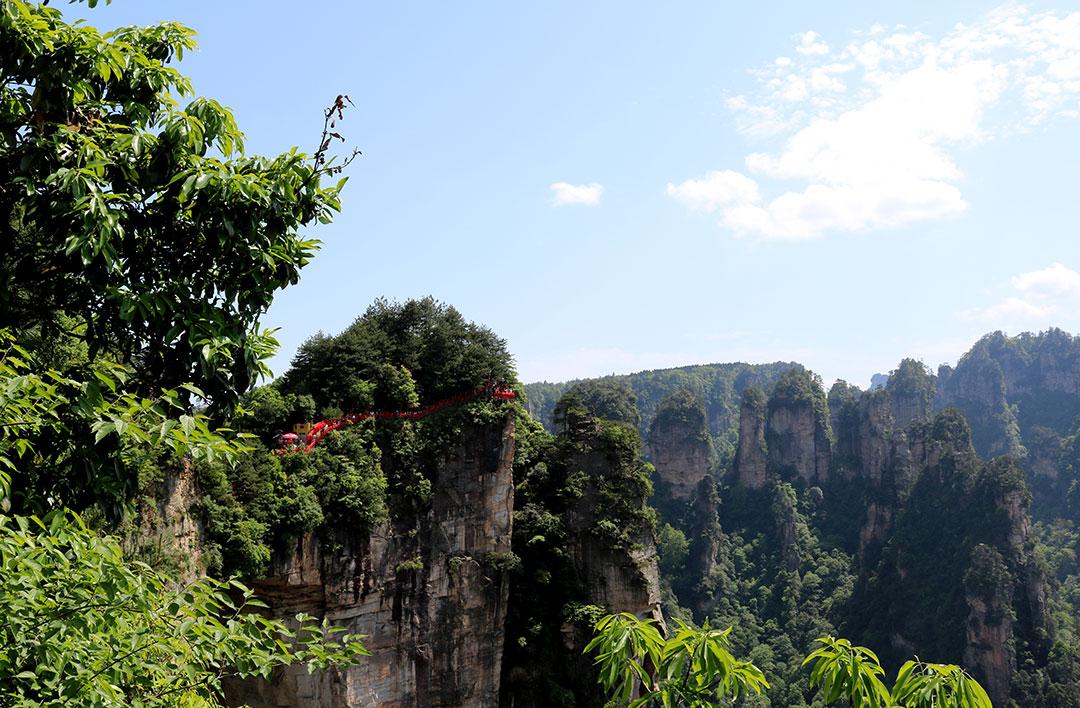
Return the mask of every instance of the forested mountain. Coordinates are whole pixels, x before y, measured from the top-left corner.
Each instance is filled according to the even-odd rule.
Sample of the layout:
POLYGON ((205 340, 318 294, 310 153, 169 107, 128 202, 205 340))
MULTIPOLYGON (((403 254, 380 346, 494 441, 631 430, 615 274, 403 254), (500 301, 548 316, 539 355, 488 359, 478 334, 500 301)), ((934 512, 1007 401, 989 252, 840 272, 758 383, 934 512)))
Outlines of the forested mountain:
MULTIPOLYGON (((710 365, 559 384, 530 384, 524 407, 471 403, 443 420, 366 424, 334 434, 310 455, 278 457, 265 450, 235 471, 200 467, 207 518, 207 558, 221 569, 243 572, 279 614, 304 609, 346 619, 348 629, 371 635, 375 658, 334 678, 232 684, 233 695, 259 706, 311 695, 414 701, 494 701, 513 706, 603 705, 590 658, 581 654, 597 618, 611 611, 732 628, 732 649, 761 668, 771 687, 742 705, 817 706, 802 659, 820 635, 842 635, 875 648, 890 673, 910 656, 962 665, 981 681, 998 706, 1080 706, 1080 596, 1073 417, 1078 395, 1068 393, 1078 339, 1055 331, 1013 338, 989 334, 956 364, 936 373, 907 358, 868 392, 839 380, 827 392, 819 377, 798 364, 710 365), (459 669, 427 660, 456 655, 459 669)), ((250 395, 244 428, 267 437, 297 422, 368 408, 409 409, 492 378, 515 386, 509 356, 498 337, 431 299, 401 304, 379 302, 341 335, 316 337, 303 346, 286 376, 250 395)))
MULTIPOLYGON (((714 437, 714 444, 722 460, 730 460, 736 439, 739 401, 743 391, 750 387, 768 389, 784 371, 802 366, 795 363, 776 362, 771 364, 752 364, 740 363, 699 365, 649 371, 626 375, 613 375, 589 381, 627 389, 633 394, 637 412, 635 422, 644 437, 662 400, 671 392, 680 389, 693 392, 704 401, 710 434, 714 437)), ((531 416, 551 430, 553 412, 560 397, 569 390, 587 380, 576 380, 562 383, 539 382, 527 384, 527 407, 531 416)))
MULTIPOLYGON (((734 626, 737 647, 767 672, 771 705, 806 706, 810 694, 799 665, 803 647, 823 633, 839 633, 876 648, 888 668, 911 655, 964 665, 984 683, 997 705, 1080 706, 1080 587, 1077 563, 1080 491, 1075 460, 1080 390, 1080 339, 1053 330, 1011 338, 998 333, 985 336, 953 367, 943 365, 935 376, 922 364, 908 358, 869 392, 839 381, 826 393, 819 378, 797 365, 711 365, 575 382, 563 388, 646 431, 648 459, 655 465, 653 506, 659 510, 658 547, 667 613, 734 626), (618 392, 646 391, 648 403, 627 412, 604 405, 618 392), (759 385, 740 385, 739 375, 754 371, 759 385), (734 452, 716 452, 726 439, 734 442, 734 452), (736 409, 735 417, 708 414, 736 409), (702 379, 725 382, 718 386, 701 385, 702 379)), ((543 400, 560 386, 546 383, 526 386, 543 400)))

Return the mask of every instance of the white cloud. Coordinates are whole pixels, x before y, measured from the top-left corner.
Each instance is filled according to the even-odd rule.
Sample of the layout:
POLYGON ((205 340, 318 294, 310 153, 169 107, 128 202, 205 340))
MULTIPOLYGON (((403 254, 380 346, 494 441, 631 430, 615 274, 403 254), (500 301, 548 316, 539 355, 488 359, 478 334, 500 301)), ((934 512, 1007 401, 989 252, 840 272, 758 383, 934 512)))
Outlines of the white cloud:
POLYGON ((978 308, 962 311, 960 315, 962 319, 988 322, 1013 321, 1019 320, 1024 321, 1041 321, 1051 315, 1056 310, 1053 306, 1036 304, 1017 297, 1009 297, 1002 301, 984 308, 978 308))
POLYGON ((745 156, 745 173, 726 168, 667 188, 670 195, 698 207, 682 187, 710 184, 722 173, 725 184, 754 184, 741 198, 709 201, 710 208, 720 208, 719 224, 736 232, 768 239, 806 239, 837 231, 855 232, 894 228, 958 215, 970 208, 961 191, 963 175, 957 161, 961 152, 986 141, 1022 132, 1050 119, 1080 114, 1080 13, 1032 13, 1022 7, 1008 6, 992 12, 975 25, 960 25, 937 39, 899 27, 874 26, 834 52, 815 31, 799 35, 795 60, 787 56, 752 73, 759 79, 757 95, 731 97, 726 105, 735 114, 740 131, 751 138, 777 141, 767 149, 745 156), (796 183, 777 189, 779 180, 796 183))
POLYGON ((1020 274, 1012 278, 1011 282, 1014 288, 1038 297, 1047 297, 1062 296, 1080 298, 1080 274, 1059 263, 1055 263, 1045 269, 1020 274))
POLYGON ((595 206, 599 204, 604 188, 601 184, 595 182, 587 184, 576 185, 565 182, 557 182, 550 185, 550 189, 554 194, 552 201, 553 206, 571 205, 575 204, 591 206, 595 206))
POLYGON ((821 56, 829 53, 829 47, 815 31, 809 31, 802 34, 800 38, 800 42, 796 49, 799 54, 813 56, 821 56))
POLYGON ((677 185, 668 182, 667 194, 693 208, 713 211, 720 207, 736 204, 757 203, 760 199, 759 187, 755 181, 737 172, 728 170, 710 172, 699 178, 687 180, 677 185))
POLYGON ((961 319, 1007 324, 1048 325, 1051 319, 1075 312, 1080 306, 1080 274, 1060 263, 1055 263, 1044 269, 1018 274, 1010 279, 1010 284, 1015 293, 987 307, 964 310, 959 313, 961 319))

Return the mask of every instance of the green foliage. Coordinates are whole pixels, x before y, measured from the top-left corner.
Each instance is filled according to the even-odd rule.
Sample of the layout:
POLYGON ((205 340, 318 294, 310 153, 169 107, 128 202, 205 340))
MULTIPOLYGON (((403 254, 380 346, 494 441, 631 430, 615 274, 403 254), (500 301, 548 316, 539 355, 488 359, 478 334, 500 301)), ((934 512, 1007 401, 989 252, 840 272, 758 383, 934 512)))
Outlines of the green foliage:
POLYGON ((265 574, 275 548, 283 548, 303 534, 326 525, 366 532, 387 517, 387 482, 380 466, 381 455, 370 430, 352 429, 332 435, 310 453, 281 456, 274 455, 261 444, 231 468, 221 464, 203 464, 198 466, 203 508, 207 518, 208 551, 211 571, 251 578, 265 574))
POLYGON ((872 706, 891 705, 890 694, 881 679, 884 672, 876 655, 866 647, 854 646, 847 640, 826 636, 816 640, 822 645, 807 656, 802 665, 811 665, 810 681, 811 686, 819 688, 822 700, 828 705, 844 698, 852 708, 868 708, 872 706))
POLYGON ((357 635, 334 636, 338 631, 301 614, 293 624, 264 618, 256 611, 262 606, 243 585, 205 579, 178 589, 169 586, 147 566, 125 560, 116 541, 95 535, 74 515, 55 513, 44 518, 0 516, 0 616, 0 704, 30 706, 184 706, 217 705, 223 677, 268 677, 274 668, 302 662, 312 671, 347 664, 367 652, 357 635))
POLYGON ((684 533, 666 522, 660 526, 657 536, 657 548, 659 568, 662 576, 671 579, 680 577, 686 570, 685 566, 689 551, 689 543, 684 533))
POLYGON ((428 297, 401 303, 379 300, 348 328, 335 337, 319 336, 310 339, 302 345, 281 383, 282 391, 311 395, 319 407, 336 406, 346 411, 409 408, 458 394, 491 379, 508 385, 517 380, 505 341, 486 328, 466 321, 456 309, 428 297))
POLYGON ((902 665, 890 693, 881 679, 885 674, 875 653, 865 647, 852 645, 848 640, 826 636, 818 639, 819 647, 808 655, 802 664, 811 666, 811 685, 819 688, 819 695, 826 705, 842 701, 852 708, 993 708, 989 698, 978 682, 958 666, 909 660, 902 665))
POLYGON ((81 381, 52 370, 41 370, 32 353, 19 346, 11 333, 0 329, 0 473, 3 477, 0 493, 5 509, 44 511, 57 506, 84 506, 92 502, 101 504, 116 517, 137 489, 137 468, 152 450, 167 449, 177 456, 190 454, 206 462, 235 460, 248 447, 225 437, 232 432, 222 428, 212 429, 205 415, 189 413, 178 390, 161 390, 155 400, 142 399, 121 390, 130 373, 125 367, 102 360, 92 371, 92 377, 81 381))
POLYGON ((729 631, 710 628, 707 622, 699 629, 676 620, 676 630, 667 638, 662 637, 653 619, 642 620, 629 613, 607 615, 595 624, 596 635, 585 648, 586 653, 596 651, 599 681, 613 702, 633 707, 657 705, 668 707, 684 706, 690 708, 713 706, 717 699, 737 699, 750 693, 758 694, 769 685, 761 671, 750 662, 737 659, 729 652, 729 631))
POLYGON ((21 0, 4 0, 0 5, 0 73, 5 77, 0 92, 0 227, 6 255, 0 263, 0 326, 36 330, 40 336, 85 340, 91 361, 107 351, 134 368, 131 385, 146 395, 194 381, 216 405, 226 404, 267 371, 264 362, 276 346, 271 332, 258 326, 276 291, 294 283, 318 245, 298 234, 302 226, 328 219, 340 206, 341 182, 323 187, 321 177, 336 170, 321 154, 312 160, 295 149, 273 158, 245 156, 240 132, 231 113, 211 98, 193 97, 190 82, 170 64, 195 48, 194 31, 174 22, 102 32, 84 23, 67 24, 57 9, 21 0))
POLYGON ((891 699, 894 704, 908 708, 993 708, 990 699, 980 684, 957 665, 935 664, 917 661, 907 661, 900 669, 891 693, 891 699))
POLYGON ((560 402, 559 407, 565 409, 569 407, 580 407, 590 416, 604 420, 622 423, 637 429, 641 424, 641 417, 638 410, 636 397, 633 392, 626 384, 603 380, 595 380, 582 382, 571 387, 560 402))

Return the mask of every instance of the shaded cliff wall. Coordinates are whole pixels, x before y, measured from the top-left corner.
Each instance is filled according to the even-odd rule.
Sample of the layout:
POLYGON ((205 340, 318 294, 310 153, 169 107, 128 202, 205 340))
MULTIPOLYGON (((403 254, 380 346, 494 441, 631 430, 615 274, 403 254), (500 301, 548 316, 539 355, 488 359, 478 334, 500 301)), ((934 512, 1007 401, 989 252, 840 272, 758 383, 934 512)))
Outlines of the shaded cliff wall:
POLYGON ((328 529, 320 538, 308 533, 288 552, 276 558, 269 576, 253 584, 274 616, 289 617, 303 611, 365 636, 373 655, 350 668, 311 675, 301 666, 274 673, 270 680, 234 681, 227 684, 228 699, 234 704, 250 704, 253 708, 302 705, 313 708, 365 705, 392 708, 431 706, 497 705, 511 549, 515 428, 512 417, 503 424, 466 428, 461 443, 435 472, 431 507, 421 519, 393 518, 368 534, 358 535, 345 528, 328 529))
POLYGON ((733 469, 735 480, 752 489, 762 489, 772 480, 789 481, 800 480, 808 484, 818 484, 828 479, 832 456, 832 435, 830 413, 820 378, 805 370, 795 369, 782 375, 766 401, 756 389, 746 389, 740 408, 739 432, 733 469))
MULTIPOLYGON (((689 542, 683 578, 667 578, 682 603, 701 616, 714 603, 710 583, 705 582, 715 571, 721 538, 718 514, 719 502, 715 479, 711 474, 714 458, 704 403, 695 393, 681 389, 668 396, 660 405, 650 428, 649 448, 655 471, 655 488, 652 503, 659 513, 662 521, 681 531, 689 542)), ((761 472, 764 476, 764 450, 761 450, 761 472)), ((762 417, 764 409, 764 398, 758 395, 762 417)), ((752 397, 755 389, 748 389, 748 395, 752 397)))
POLYGON ((816 484, 828 479, 831 457, 832 433, 827 400, 819 377, 804 370, 792 370, 781 376, 769 397, 767 405, 765 435, 769 472, 783 481, 800 480, 809 484, 816 484))
POLYGON ((557 705, 604 706, 596 680, 594 658, 581 653, 592 636, 595 620, 608 612, 625 612, 662 621, 655 541, 655 513, 646 505, 653 488, 648 477, 652 468, 641 459, 642 447, 637 429, 619 422, 599 419, 583 406, 583 399, 566 395, 555 412, 559 433, 555 438, 535 429, 524 443, 515 472, 517 483, 514 542, 522 561, 521 571, 512 575, 502 689, 502 704, 523 708, 557 705))
POLYGON ((848 631, 875 646, 889 667, 915 654, 932 661, 960 663, 980 680, 998 705, 1009 699, 1019 651, 1045 655, 1044 641, 1050 631, 1046 616, 1045 583, 1035 558, 1028 514, 1029 497, 1018 462, 1005 456, 988 463, 981 461, 972 447, 970 430, 959 410, 950 409, 928 422, 916 422, 894 435, 889 462, 881 479, 866 486, 867 514, 860 533, 861 573, 851 605, 848 631))

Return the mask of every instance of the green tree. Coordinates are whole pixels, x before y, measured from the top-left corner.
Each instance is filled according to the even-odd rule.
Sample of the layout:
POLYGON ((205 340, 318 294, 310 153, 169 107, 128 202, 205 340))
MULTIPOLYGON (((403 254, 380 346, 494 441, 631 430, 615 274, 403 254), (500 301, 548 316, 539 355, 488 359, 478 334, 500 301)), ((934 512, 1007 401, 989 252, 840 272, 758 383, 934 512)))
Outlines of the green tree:
POLYGON ((991 701, 982 686, 957 665, 936 664, 910 660, 901 667, 891 693, 893 704, 907 708, 992 708, 991 701))
POLYGON ((294 282, 319 245, 299 233, 306 224, 328 220, 338 208, 343 179, 328 188, 321 180, 343 169, 328 154, 347 100, 340 96, 326 112, 322 139, 312 157, 295 150, 272 158, 244 155, 242 135, 229 111, 212 99, 194 96, 190 82, 172 65, 195 46, 193 31, 175 22, 102 32, 84 23, 67 23, 57 9, 21 0, 0 0, 0 223, 6 257, 0 260, 0 323, 57 378, 42 383, 57 389, 50 424, 19 430, 20 473, 12 510, 43 513, 49 507, 84 509, 99 503, 111 515, 134 495, 137 477, 112 429, 126 421, 90 421, 107 408, 145 406, 148 413, 170 412, 158 421, 162 438, 191 433, 200 419, 192 414, 191 401, 208 402, 221 412, 267 370, 263 361, 277 347, 271 333, 258 324, 276 292, 294 282))
POLYGON ((170 587, 148 566, 124 559, 118 542, 92 533, 77 516, 57 511, 44 518, 0 516, 0 626, 0 704, 16 706, 186 706, 217 705, 223 677, 268 677, 274 668, 304 662, 313 671, 344 664, 368 653, 357 635, 334 636, 338 631, 301 614, 291 623, 267 619, 253 611, 263 607, 243 585, 205 579, 178 589, 170 587))
POLYGON ((992 708, 991 701, 981 686, 959 666, 908 660, 901 668, 890 692, 881 680, 885 673, 875 653, 865 647, 855 646, 845 639, 826 636, 818 639, 819 647, 806 657, 802 665, 811 665, 811 686, 819 688, 819 697, 827 704, 843 701, 852 708, 992 708))
POLYGON ((294 149, 273 158, 244 155, 244 139, 229 111, 211 98, 193 97, 191 83, 171 65, 195 47, 194 31, 173 22, 101 32, 85 23, 67 23, 57 9, 21 0, 0 0, 0 214, 0 237, 6 248, 0 263, 0 327, 34 331, 42 339, 62 338, 83 341, 91 362, 104 352, 133 367, 131 386, 152 397, 158 388, 194 382, 217 404, 227 403, 253 384, 276 345, 271 333, 258 324, 277 291, 295 282, 318 245, 299 233, 300 227, 330 218, 337 209, 343 180, 324 188, 321 178, 342 168, 326 156, 346 102, 341 96, 327 112, 326 132, 313 157, 294 149))
POLYGON ((827 705, 844 699, 851 708, 865 708, 891 705, 890 695, 881 678, 885 674, 876 655, 866 647, 854 646, 847 640, 827 636, 816 640, 822 645, 809 654, 802 665, 812 665, 810 677, 811 686, 819 688, 821 697, 827 705))
POLYGON ((730 631, 711 628, 706 621, 700 629, 676 620, 676 629, 665 639, 653 619, 642 620, 628 612, 604 616, 596 623, 596 635, 586 647, 585 652, 595 651, 600 672, 599 681, 614 703, 634 707, 654 706, 700 708, 716 705, 716 699, 733 700, 750 693, 758 694, 769 685, 761 671, 750 662, 735 658, 730 652, 728 638, 730 631))
MULTIPOLYGON (((12 510, 13 500, 43 511, 68 504, 83 495, 77 486, 86 479, 66 472, 79 471, 81 449, 71 440, 90 436, 93 445, 110 450, 113 467, 133 467, 153 450, 166 450, 174 455, 191 455, 200 461, 233 460, 246 449, 241 440, 222 437, 232 431, 211 428, 205 415, 189 413, 176 389, 161 390, 155 400, 146 400, 120 390, 129 372, 125 367, 105 361, 93 368, 90 380, 77 380, 52 369, 42 369, 31 353, 17 344, 12 333, 0 328, 0 506, 4 512, 12 510)), ((98 495, 118 502, 128 493, 123 489, 97 489, 98 495)), ((122 483, 118 478, 97 478, 97 484, 122 483)))

